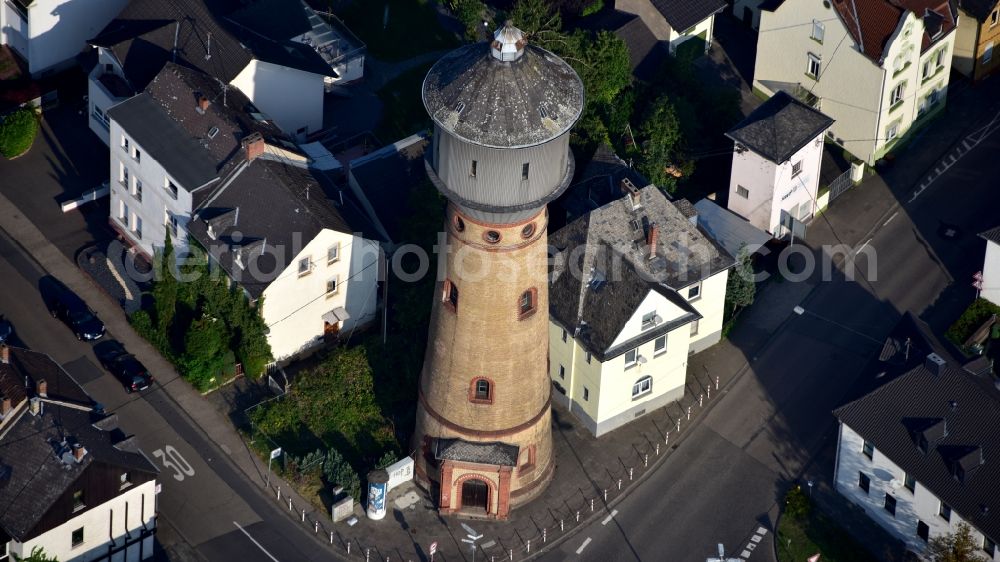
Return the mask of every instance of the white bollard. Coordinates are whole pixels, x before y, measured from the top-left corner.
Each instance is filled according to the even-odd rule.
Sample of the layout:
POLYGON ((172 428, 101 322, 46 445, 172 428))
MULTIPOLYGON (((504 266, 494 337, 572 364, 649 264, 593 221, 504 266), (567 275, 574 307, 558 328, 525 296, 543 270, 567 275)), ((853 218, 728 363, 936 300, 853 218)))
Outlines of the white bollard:
POLYGON ((369 562, 370 558, 370 549, 366 549, 365 552, 365 558, 366 562, 369 562))
POLYGON ((292 500, 289 496, 288 501, 289 509, 291 512, 292 508, 292 500))
POLYGON ((334 542, 334 532, 332 531, 331 530, 329 540, 330 538, 330 544, 332 545, 334 542))
POLYGON ((633 479, 633 468, 629 468, 629 481, 632 481, 633 479))
POLYGON ((564 522, 561 518, 560 520, 560 531, 563 532, 564 530, 564 522))
MULTIPOLYGON (((351 543, 349 540, 347 543, 347 553, 350 554, 351 550, 351 543)), ((333 534, 331 531, 331 539, 332 541, 332 536, 333 534)))
MULTIPOLYGON (((604 489, 603 494, 604 501, 607 502, 607 489, 604 489)), ((592 505, 592 512, 593 510, 593 503, 592 505)))
POLYGON ((720 389, 719 388, 719 384, 720 380, 719 376, 716 377, 715 386, 716 390, 720 389))
POLYGON ((305 509, 302 509, 301 512, 301 521, 304 522, 305 522, 305 513, 306 515, 305 509))
POLYGON ((526 540, 526 553, 530 553, 530 549, 531 543, 529 539, 527 542, 526 540))
POLYGON ((319 522, 318 520, 314 522, 314 532, 317 533, 318 533, 319 527, 319 522))
POLYGON ((277 500, 280 501, 281 499, 281 490, 279 486, 277 489, 277 500))
POLYGON ((678 433, 680 430, 681 422, 679 418, 676 422, 676 429, 678 433))
MULTIPOLYGON (((580 511, 577 511, 576 514, 576 522, 579 522, 580 516, 580 511)), ((591 504, 593 505, 593 500, 591 500, 591 504)))
POLYGON ((644 454, 644 467, 648 467, 648 454, 644 454))
POLYGON ((622 484, 622 479, 618 479, 617 486, 617 487, 620 492, 622 484))
POLYGON ((703 407, 704 395, 700 394, 699 395, 699 407, 703 407))
POLYGON ((659 452, 660 446, 659 448, 659 443, 656 443, 655 446, 655 453, 658 457, 659 454, 659 452))
POLYGON ((712 388, 710 385, 707 389, 707 396, 709 400, 711 397, 711 392, 712 388))
POLYGON ((543 528, 542 540, 544 544, 545 543, 547 542, 547 529, 545 528, 543 528))
POLYGON ((692 411, 692 407, 690 406, 688 406, 687 411, 687 420, 690 420, 692 411))

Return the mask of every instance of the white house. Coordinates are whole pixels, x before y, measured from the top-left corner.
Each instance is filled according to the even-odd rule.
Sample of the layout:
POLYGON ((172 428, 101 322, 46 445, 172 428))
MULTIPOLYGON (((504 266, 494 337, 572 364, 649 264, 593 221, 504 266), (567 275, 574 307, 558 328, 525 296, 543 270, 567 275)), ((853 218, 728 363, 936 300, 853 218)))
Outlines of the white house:
POLYGON ((199 70, 231 89, 237 88, 252 102, 255 112, 272 121, 288 135, 302 141, 308 134, 322 130, 324 96, 328 84, 358 77, 364 58, 364 45, 344 28, 336 28, 300 2, 280 3, 263 0, 240 3, 244 7, 226 14, 219 13, 220 6, 206 4, 205 0, 132 0, 90 43, 98 50, 98 64, 91 72, 88 86, 90 127, 102 139, 109 143, 106 113, 111 106, 144 89, 169 61, 199 70))
POLYGON ((701 52, 707 52, 712 42, 715 15, 726 8, 727 4, 725 0, 615 0, 615 9, 622 12, 638 15, 657 39, 668 43, 670 54, 676 54, 678 46, 692 40, 697 43, 701 52))
POLYGON ((7 0, 0 5, 0 43, 7 45, 25 59, 32 76, 39 77, 73 64, 75 57, 87 47, 87 41, 112 20, 125 4, 127 0, 7 0))
POLYGON ((688 356, 720 341, 728 271, 735 259, 697 228, 692 206, 671 203, 655 185, 639 189, 627 180, 622 181, 625 196, 572 221, 551 236, 550 243, 558 252, 550 282, 550 375, 559 400, 597 437, 684 395, 688 356))
POLYGON ((863 397, 834 411, 840 423, 834 479, 837 492, 864 510, 866 515, 917 553, 924 552, 930 539, 954 532, 959 522, 971 526, 979 554, 989 560, 998 560, 996 541, 1000 539, 1000 525, 994 505, 1000 483, 1000 467, 995 454, 1000 448, 1000 434, 989 429, 1000 423, 1000 394, 990 378, 968 372, 945 355, 930 351, 918 337, 888 340, 882 354, 891 370, 892 363, 904 364, 915 359, 917 365, 863 397))
POLYGON ((835 119, 828 137, 871 165, 943 107, 947 92, 957 17, 953 3, 936 0, 851 0, 822 2, 818 0, 785 0, 778 8, 761 12, 753 88, 767 96, 784 90, 835 119))
POLYGON ((980 234, 981 237, 987 240, 984 263, 982 271, 983 276, 981 295, 980 296, 1000 306, 1000 225, 980 234))
POLYGON ((727 208, 747 219, 751 224, 780 238, 788 231, 788 218, 805 221, 811 218, 815 212, 825 134, 834 120, 797 100, 783 91, 779 91, 726 134, 735 144, 727 208))
POLYGON ((92 560, 116 560, 131 562, 153 558, 156 520, 156 467, 138 446, 136 440, 119 428, 117 415, 104 413, 71 376, 45 354, 17 348, 0 347, 0 376, 7 381, 0 409, 0 483, 0 501, 5 506, 0 515, 0 559, 13 555, 26 558, 36 548, 43 547, 46 554, 64 562, 88 562, 92 560))

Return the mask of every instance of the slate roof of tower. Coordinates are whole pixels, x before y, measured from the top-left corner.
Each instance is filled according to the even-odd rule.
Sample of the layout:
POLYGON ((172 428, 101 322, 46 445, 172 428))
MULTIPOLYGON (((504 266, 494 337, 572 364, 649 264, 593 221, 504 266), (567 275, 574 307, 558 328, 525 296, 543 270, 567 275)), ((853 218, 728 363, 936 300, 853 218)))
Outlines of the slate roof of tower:
POLYGON ((810 107, 783 91, 779 91, 758 107, 743 120, 726 133, 729 138, 777 164, 784 163, 807 144, 828 129, 834 123, 833 119, 810 107))
POLYGON ((663 16, 671 27, 678 32, 682 32, 724 9, 727 5, 725 0, 652 0, 652 4, 663 16))
POLYGON ((612 343, 650 290, 658 292, 686 312, 677 321, 665 323, 641 335, 646 340, 702 317, 677 291, 709 277, 734 265, 734 258, 695 226, 657 187, 650 185, 640 190, 641 207, 635 211, 626 196, 585 214, 551 235, 548 242, 561 253, 550 273, 550 315, 555 322, 573 333, 579 328, 578 340, 601 360, 614 356, 636 346, 631 341, 612 347, 612 343), (658 230, 657 257, 648 259, 647 233, 654 223, 658 230))
POLYGON ((900 21, 909 11, 924 19, 925 31, 921 39, 921 52, 925 51, 956 28, 957 11, 953 9, 949 0, 836 0, 831 3, 848 31, 863 53, 873 61, 881 62, 884 56, 884 50, 898 27, 900 21), (941 36, 934 37, 933 33, 939 29, 941 36))
POLYGON ((177 62, 200 70, 227 83, 231 82, 254 58, 283 66, 326 75, 332 70, 311 47, 293 41, 268 37, 269 29, 257 30, 242 26, 237 23, 256 24, 266 21, 265 15, 269 13, 274 21, 286 23, 289 19, 281 10, 302 10, 297 0, 285 3, 268 0, 258 0, 237 11, 234 3, 223 0, 132 0, 90 43, 94 45, 109 48, 122 64, 126 76, 135 88, 142 89, 173 56, 174 44, 177 37, 177 62))
POLYGON ((1000 244, 1000 225, 984 232, 980 234, 981 237, 993 243, 1000 244))
POLYGON ((481 42, 461 47, 445 55, 429 71, 423 83, 422 96, 426 111, 441 128, 466 141, 495 148, 511 148, 538 145, 569 131, 585 107, 583 84, 576 72, 562 59, 551 53, 530 44, 524 47, 523 55, 514 61, 502 62, 492 56, 489 43, 481 42))
POLYGON ((940 374, 935 374, 922 364, 864 396, 835 410, 834 414, 845 424, 875 446, 877 454, 883 454, 965 520, 994 540, 1000 539, 1000 431, 1000 393, 989 378, 974 376, 950 361, 940 374), (929 446, 925 454, 916 447, 915 435, 941 421, 947 429, 947 435, 929 446), (966 478, 962 482, 954 474, 955 463, 970 460, 966 453, 975 452, 978 447, 984 461, 980 467, 978 454, 971 466, 966 462, 966 478))
MULTIPOLYGON (((125 434, 117 425, 117 416, 96 412, 92 409, 95 403, 76 381, 46 354, 10 347, 10 364, 0 364, 0 380, 11 379, 19 381, 20 390, 16 397, 25 398, 36 395, 37 383, 45 379, 48 389, 39 416, 28 413, 28 403, 13 413, 14 417, 0 439, 0 529, 8 535, 23 542, 37 534, 36 529, 40 521, 90 464, 98 462, 133 470, 155 474, 158 470, 138 448, 134 439, 125 434), (80 463, 67 463, 57 456, 63 441, 74 441, 83 445, 87 452, 80 463), (28 379, 28 389, 23 383, 28 379), (56 402, 74 405, 61 405, 56 402)), ((4 384, 4 392, 10 392, 8 386, 4 384)))

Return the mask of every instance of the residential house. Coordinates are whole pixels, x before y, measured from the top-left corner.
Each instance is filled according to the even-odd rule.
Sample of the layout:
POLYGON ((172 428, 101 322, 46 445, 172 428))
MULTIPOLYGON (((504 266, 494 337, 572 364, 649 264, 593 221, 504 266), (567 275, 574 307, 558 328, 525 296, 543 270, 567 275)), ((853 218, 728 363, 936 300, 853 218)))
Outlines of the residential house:
POLYGON ((984 263, 982 271, 983 278, 980 296, 996 304, 1000 306, 1000 225, 980 234, 987 242, 984 263))
POLYGON ((23 57, 32 76, 39 77, 72 65, 75 61, 75 57, 87 47, 87 40, 99 31, 112 20, 125 4, 126 0, 103 0, 96 2, 92 0, 7 0, 0 5, 0 44, 4 44, 23 57))
POLYGON ((228 88, 239 89, 253 104, 253 111, 274 122, 287 134, 299 140, 323 128, 323 104, 327 83, 356 75, 363 63, 364 49, 360 42, 345 33, 338 33, 302 2, 282 2, 278 0, 256 0, 239 4, 241 8, 225 11, 226 3, 203 0, 130 0, 127 6, 90 43, 98 50, 98 63, 91 73, 89 82, 90 128, 109 144, 107 110, 136 92, 142 91, 169 61, 199 70, 228 88))
POLYGON ((28 557, 35 548, 42 547, 47 555, 64 562, 87 562, 93 560, 118 560, 129 562, 153 558, 156 521, 157 468, 140 448, 136 439, 119 427, 117 414, 107 414, 62 367, 45 354, 24 349, 1 346, 0 357, 0 506, 0 558, 28 557))
POLYGON ((727 5, 726 0, 615 0, 614 8, 622 12, 638 15, 653 34, 657 40, 667 42, 670 54, 677 54, 677 48, 689 41, 694 41, 683 48, 696 56, 708 51, 712 43, 715 14, 725 9, 727 5))
POLYGON ((714 201, 705 197, 694 204, 698 227, 727 251, 730 255, 739 256, 740 252, 745 249, 749 256, 753 256, 759 252, 763 253, 763 249, 773 239, 769 234, 751 224, 731 211, 719 205, 714 201))
POLYGON ((751 224, 779 238, 790 231, 792 219, 804 222, 812 218, 817 209, 816 205, 825 133, 834 122, 831 118, 797 100, 784 91, 779 91, 726 134, 735 144, 727 208, 747 219, 751 224))
POLYGON ((781 5, 784 0, 734 0, 732 3, 732 14, 743 22, 747 26, 755 30, 759 29, 760 19, 760 15, 762 11, 772 11, 781 5))
POLYGON ((1000 42, 1000 5, 997 0, 958 0, 959 14, 960 14, 952 64, 955 70, 972 79, 978 81, 994 73, 1000 65, 994 55, 994 49, 1000 42))
POLYGON ((578 27, 594 31, 606 30, 612 32, 624 42, 629 52, 632 75, 641 80, 652 81, 670 53, 667 44, 656 37, 642 18, 635 14, 609 8, 578 20, 578 27))
POLYGON ((832 0, 825 2, 810 0, 786 0, 773 11, 761 13, 753 88, 768 96, 784 90, 835 119, 828 137, 871 165, 944 106, 955 39, 957 12, 948 0, 832 0))
POLYGON ((626 179, 621 183, 625 196, 576 219, 551 235, 549 242, 557 251, 550 279, 550 376, 558 393, 554 395, 597 437, 684 395, 688 356, 720 341, 728 269, 734 265, 734 258, 698 229, 692 207, 686 201, 673 203, 653 184, 639 189, 626 179))
POLYGON ((837 492, 862 509, 867 516, 918 554, 925 552, 930 540, 953 533, 961 522, 971 526, 978 553, 989 560, 997 560, 996 540, 1000 540, 1000 525, 993 505, 1000 487, 1000 467, 993 454, 1000 449, 999 433, 989 429, 1000 423, 1000 394, 991 377, 964 368, 937 345, 933 337, 925 337, 927 327, 908 314, 901 323, 918 328, 888 338, 867 380, 884 382, 871 392, 833 411, 839 423, 834 481, 837 492))
POLYGON ((576 182, 569 187, 564 194, 549 206, 549 232, 554 232, 577 218, 584 216, 594 210, 621 198, 623 181, 627 179, 633 186, 650 185, 646 179, 617 155, 609 144, 604 143, 598 146, 587 165, 576 175, 576 182))

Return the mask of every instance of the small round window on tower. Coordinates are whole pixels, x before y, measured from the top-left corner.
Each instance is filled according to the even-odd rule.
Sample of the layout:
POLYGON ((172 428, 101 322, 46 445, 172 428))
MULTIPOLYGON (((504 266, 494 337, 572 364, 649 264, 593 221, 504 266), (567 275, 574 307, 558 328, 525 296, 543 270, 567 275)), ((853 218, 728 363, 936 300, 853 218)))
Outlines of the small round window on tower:
POLYGON ((527 239, 531 238, 535 233, 536 228, 534 223, 529 223, 522 228, 521 234, 522 238, 527 239))
POLYGON ((464 222, 460 216, 454 214, 453 219, 453 226, 457 232, 463 232, 465 228, 464 222))
POLYGON ((500 242, 502 237, 498 231, 492 230, 488 230, 483 233, 483 239, 487 242, 491 244, 495 244, 500 242))

